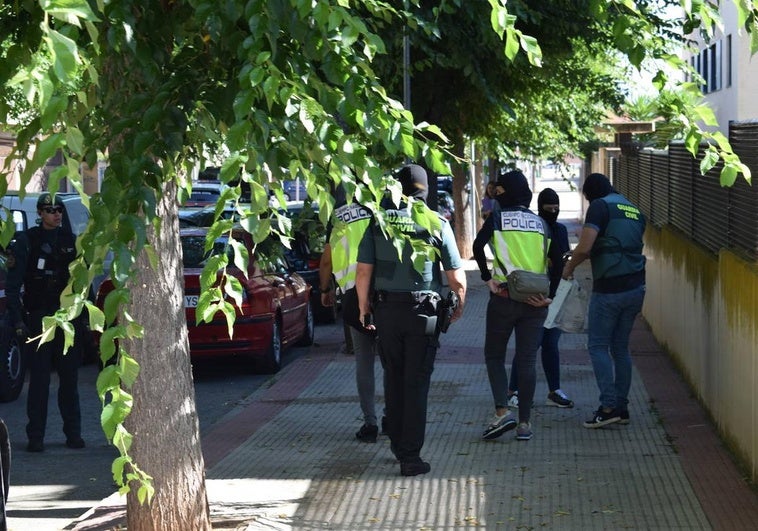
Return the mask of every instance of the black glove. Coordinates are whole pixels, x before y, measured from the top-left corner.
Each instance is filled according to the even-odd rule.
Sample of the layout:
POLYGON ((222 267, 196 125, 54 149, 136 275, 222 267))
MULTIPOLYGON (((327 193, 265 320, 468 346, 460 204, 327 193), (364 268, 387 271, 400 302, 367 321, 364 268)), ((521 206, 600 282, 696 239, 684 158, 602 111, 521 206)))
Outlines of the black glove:
POLYGON ((14 324, 14 328, 17 338, 24 340, 29 337, 29 330, 27 326, 22 320, 14 324))

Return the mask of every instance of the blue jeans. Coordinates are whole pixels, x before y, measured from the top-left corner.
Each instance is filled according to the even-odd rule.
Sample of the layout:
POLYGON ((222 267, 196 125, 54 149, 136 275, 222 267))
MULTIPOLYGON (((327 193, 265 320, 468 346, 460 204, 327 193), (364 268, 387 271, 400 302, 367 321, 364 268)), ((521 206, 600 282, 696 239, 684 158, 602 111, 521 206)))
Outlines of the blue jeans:
POLYGON ((588 322, 588 349, 600 394, 600 403, 603 408, 626 410, 628 406, 628 395, 631 384, 632 364, 629 348, 629 338, 636 317, 641 311, 645 293, 645 284, 631 290, 619 293, 592 293, 589 305, 588 322))

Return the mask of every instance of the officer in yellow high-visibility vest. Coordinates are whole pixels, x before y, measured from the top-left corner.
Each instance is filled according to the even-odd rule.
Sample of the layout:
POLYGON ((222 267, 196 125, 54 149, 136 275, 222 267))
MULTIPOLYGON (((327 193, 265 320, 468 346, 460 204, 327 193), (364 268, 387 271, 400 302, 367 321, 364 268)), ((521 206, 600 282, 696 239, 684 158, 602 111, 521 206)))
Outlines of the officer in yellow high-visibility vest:
POLYGON ((332 222, 327 229, 327 242, 320 261, 319 271, 321 298, 323 306, 331 306, 335 304, 335 296, 331 279, 333 275, 337 285, 342 292, 343 318, 349 328, 356 364, 355 370, 356 382, 363 419, 363 424, 355 435, 360 442, 375 443, 379 432, 375 403, 375 360, 377 355, 376 331, 364 329, 358 318, 358 306, 355 288, 356 262, 359 244, 370 223, 372 215, 370 211, 358 203, 352 202, 346 203, 342 200, 343 204, 335 209, 332 222))
MULTIPOLYGON (((541 342, 549 298, 536 294, 523 303, 510 298, 507 287, 507 274, 515 270, 542 273, 547 273, 550 230, 545 221, 528 209, 533 195, 521 170, 514 170, 499 176, 495 190, 497 205, 480 230, 473 245, 473 253, 479 267, 482 280, 486 282, 491 292, 486 314, 485 361, 495 405, 495 414, 483 434, 483 439, 493 439, 516 427, 518 441, 532 439, 530 416, 536 381, 536 354, 541 342), (518 369, 519 395, 518 422, 507 406, 508 377, 505 362, 507 345, 514 329, 516 334, 516 356, 518 369), (494 257, 492 273, 489 268, 484 250, 487 243, 491 246, 494 257)), ((561 256, 550 258, 559 261, 561 256)))

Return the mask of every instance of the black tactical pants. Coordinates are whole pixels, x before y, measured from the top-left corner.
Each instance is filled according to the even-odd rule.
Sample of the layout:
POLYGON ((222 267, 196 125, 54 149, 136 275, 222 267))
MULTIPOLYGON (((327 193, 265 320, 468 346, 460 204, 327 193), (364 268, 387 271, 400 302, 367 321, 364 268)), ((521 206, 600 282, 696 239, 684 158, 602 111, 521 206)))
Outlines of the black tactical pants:
MULTIPOLYGON (((78 439, 81 435, 81 418, 78 385, 78 371, 81 364, 81 337, 65 355, 62 352, 64 342, 63 331, 57 330, 54 340, 44 344, 37 349, 38 341, 26 345, 25 352, 29 376, 29 384, 27 406, 28 423, 26 427, 28 440, 43 441, 45 435, 51 375, 51 369, 55 369, 59 378, 57 398, 59 410, 63 421, 63 431, 67 439, 78 439)), ((30 312, 29 326, 32 338, 41 333, 43 312, 30 312)))
POLYGON ((405 302, 381 301, 376 303, 374 311, 380 357, 385 373, 385 399, 387 422, 387 431, 390 438, 392 451, 400 462, 420 462, 420 451, 424 444, 427 413, 427 401, 438 343, 434 336, 426 335, 426 319, 424 315, 428 308, 416 302, 405 302))

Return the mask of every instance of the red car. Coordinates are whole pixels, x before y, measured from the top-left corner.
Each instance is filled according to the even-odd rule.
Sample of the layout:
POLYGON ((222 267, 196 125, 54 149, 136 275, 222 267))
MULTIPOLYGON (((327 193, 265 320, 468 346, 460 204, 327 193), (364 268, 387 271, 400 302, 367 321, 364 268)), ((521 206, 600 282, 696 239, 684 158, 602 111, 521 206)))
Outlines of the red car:
POLYGON ((233 328, 233 338, 229 337, 226 316, 219 312, 210 323, 196 323, 195 312, 200 295, 200 277, 204 262, 209 256, 204 249, 208 228, 182 228, 180 232, 183 254, 184 276, 184 301, 191 354, 193 358, 234 355, 249 357, 255 368, 268 372, 277 372, 281 367, 281 357, 283 349, 294 344, 305 346, 313 344, 314 335, 314 318, 310 302, 310 287, 302 277, 295 273, 289 273, 279 261, 254 258, 252 237, 242 229, 234 229, 232 237, 247 248, 250 259, 247 277, 233 265, 233 250, 228 244, 228 234, 221 235, 215 242, 215 254, 227 252, 230 258, 227 273, 237 278, 243 287, 242 301, 233 328))

